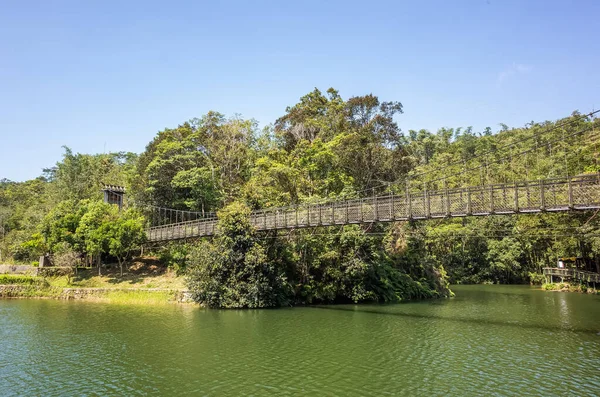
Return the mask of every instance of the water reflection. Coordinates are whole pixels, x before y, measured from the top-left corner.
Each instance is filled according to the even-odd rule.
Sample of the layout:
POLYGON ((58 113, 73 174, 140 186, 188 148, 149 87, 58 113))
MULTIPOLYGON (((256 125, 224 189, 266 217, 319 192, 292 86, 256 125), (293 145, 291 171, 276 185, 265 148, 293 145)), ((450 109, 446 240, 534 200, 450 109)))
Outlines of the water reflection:
POLYGON ((554 331, 567 330, 579 333, 596 333, 597 328, 580 328, 572 327, 569 321, 569 313, 565 302, 561 302, 560 319, 560 325, 555 325, 536 323, 529 323, 506 319, 493 320, 488 318, 474 318, 459 316, 448 317, 433 314, 415 313, 397 311, 383 310, 379 309, 375 306, 372 308, 364 305, 355 307, 331 306, 310 306, 314 309, 353 312, 358 312, 368 314, 391 316, 408 317, 429 320, 433 319, 454 322, 513 327, 520 328, 529 328, 554 331))
POLYGON ((409 395, 560 394, 593 395, 600 387, 597 370, 600 353, 600 306, 597 297, 536 291, 526 287, 460 286, 455 299, 392 305, 361 305, 306 307, 277 310, 228 311, 207 310, 189 306, 120 306, 92 303, 47 301, 0 301, 0 395, 337 395, 352 396, 409 395))

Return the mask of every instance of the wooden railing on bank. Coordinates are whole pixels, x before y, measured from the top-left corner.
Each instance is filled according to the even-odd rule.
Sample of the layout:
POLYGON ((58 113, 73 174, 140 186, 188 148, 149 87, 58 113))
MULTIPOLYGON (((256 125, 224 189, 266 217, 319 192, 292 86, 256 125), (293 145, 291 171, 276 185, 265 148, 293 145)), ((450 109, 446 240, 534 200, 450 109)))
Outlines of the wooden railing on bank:
MULTIPOLYGON (((273 208, 252 212, 251 221, 257 230, 290 229, 325 226, 454 217, 477 216, 486 216, 498 214, 509 214, 599 209, 600 205, 600 174, 590 174, 574 177, 568 177, 504 184, 436 190, 432 191, 425 190, 408 192, 402 195, 391 194, 330 202, 323 204, 303 204, 298 206, 273 208)), ((216 230, 217 218, 211 218, 151 227, 147 231, 149 241, 154 242, 208 236, 213 235, 216 230)))
POLYGON ((549 267, 543 269, 544 276, 557 276, 563 278, 567 278, 578 281, 590 282, 600 283, 600 273, 585 271, 577 269, 569 268, 553 268, 549 267))

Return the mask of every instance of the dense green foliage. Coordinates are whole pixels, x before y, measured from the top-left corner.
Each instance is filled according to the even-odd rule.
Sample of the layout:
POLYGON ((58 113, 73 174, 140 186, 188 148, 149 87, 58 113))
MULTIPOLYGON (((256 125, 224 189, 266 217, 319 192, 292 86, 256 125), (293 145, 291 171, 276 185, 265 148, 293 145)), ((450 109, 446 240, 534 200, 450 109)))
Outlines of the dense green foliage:
POLYGON ((211 307, 224 307, 228 308, 277 306, 295 303, 382 301, 391 302, 409 299, 438 297, 449 293, 442 274, 423 274, 423 270, 435 271, 434 267, 420 262, 412 264, 407 260, 403 269, 421 268, 413 273, 423 276, 417 282, 394 264, 399 260, 381 245, 381 239, 374 239, 357 226, 346 227, 334 233, 302 234, 295 238, 285 238, 274 235, 262 240, 249 222, 250 209, 244 204, 234 202, 219 212, 218 233, 212 240, 203 242, 191 249, 187 277, 188 286, 195 299, 211 307))
POLYGON ((60 266, 74 266, 81 256, 91 262, 94 258, 99 259, 102 255, 114 258, 122 265, 133 249, 138 249, 145 239, 143 215, 133 208, 119 211, 117 207, 103 203, 100 189, 105 181, 115 184, 125 184, 130 178, 137 156, 129 153, 116 153, 97 155, 74 154, 66 147, 63 160, 54 167, 45 171, 45 175, 32 181, 17 183, 4 180, 0 181, 0 223, 1 231, 0 250, 5 261, 8 253, 14 261, 29 263, 36 262, 41 255, 50 254, 60 266), (69 259, 62 263, 61 258, 69 259))
POLYGON ((253 308, 285 305, 288 298, 286 291, 287 284, 284 274, 277 261, 270 260, 249 221, 250 208, 242 204, 233 203, 219 212, 218 233, 212 241, 202 243, 193 250, 190 259, 192 264, 189 268, 187 279, 195 300, 203 302, 210 307, 241 308, 253 308))
POLYGON ((132 246, 139 245, 142 220, 134 210, 119 213, 98 201, 101 182, 126 185, 131 208, 138 208, 151 221, 151 206, 203 212, 220 212, 219 234, 210 241, 166 244, 158 253, 162 261, 182 274, 188 269, 187 278, 197 300, 217 307, 254 307, 304 303, 355 301, 389 301, 449 295, 448 283, 497 283, 538 282, 542 267, 554 264, 559 256, 599 257, 598 218, 587 212, 433 220, 390 224, 320 228, 312 230, 257 232, 250 227, 247 216, 251 210, 375 194, 480 185, 599 172, 597 134, 579 135, 578 130, 598 127, 598 120, 576 114, 556 122, 529 123, 525 128, 475 131, 470 128, 443 128, 436 132, 423 130, 403 132, 395 120, 404 111, 400 102, 382 102, 374 94, 344 99, 333 88, 324 93, 316 89, 304 96, 271 125, 259 130, 255 121, 227 117, 215 112, 158 133, 141 154, 76 155, 67 149, 63 160, 38 179, 21 183, 0 182, 0 249, 4 258, 9 254, 14 260, 29 262, 42 252, 76 251, 92 257, 109 254, 121 262, 132 246))

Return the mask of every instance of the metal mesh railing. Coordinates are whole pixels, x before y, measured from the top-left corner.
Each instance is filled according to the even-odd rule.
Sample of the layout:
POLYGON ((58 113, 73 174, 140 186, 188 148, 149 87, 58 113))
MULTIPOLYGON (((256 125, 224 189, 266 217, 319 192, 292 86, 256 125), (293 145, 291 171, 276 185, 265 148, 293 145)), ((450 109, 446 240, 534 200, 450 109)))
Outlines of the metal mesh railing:
MULTIPOLYGON (((567 178, 558 178, 509 184, 493 185, 431 191, 414 191, 407 195, 386 195, 350 200, 344 200, 322 204, 306 204, 295 207, 275 208, 252 212, 250 222, 258 230, 283 229, 391 221, 401 220, 467 216, 472 215, 482 216, 496 214, 502 214, 595 209, 600 208, 600 173, 567 178)), ((173 240, 214 235, 218 218, 210 218, 177 223, 155 227, 148 229, 148 240, 153 241, 173 240)))

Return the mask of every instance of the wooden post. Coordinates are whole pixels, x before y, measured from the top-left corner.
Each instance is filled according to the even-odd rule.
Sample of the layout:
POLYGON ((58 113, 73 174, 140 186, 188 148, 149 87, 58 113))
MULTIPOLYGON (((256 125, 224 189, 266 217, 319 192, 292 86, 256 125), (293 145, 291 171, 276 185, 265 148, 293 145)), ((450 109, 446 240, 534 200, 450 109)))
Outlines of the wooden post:
POLYGON ((391 192, 391 196, 389 206, 389 219, 392 220, 394 219, 394 212, 395 214, 394 207, 394 194, 392 190, 391 192))
POLYGON ((345 218, 346 224, 349 223, 349 204, 348 200, 345 200, 345 218))
POLYGON ((360 221, 362 222, 364 221, 363 204, 363 200, 361 199, 359 199, 359 205, 360 217, 360 221))
POLYGON ((332 223, 330 224, 334 225, 336 224, 335 215, 335 202, 332 202, 331 206, 332 208, 332 223))
POLYGON ((284 209, 284 227, 286 228, 288 227, 287 220, 287 209, 284 209))
POLYGON ((546 207, 545 200, 545 189, 543 180, 540 180, 539 184, 540 186, 540 210, 544 211, 546 207))
POLYGON ((295 226, 297 229, 299 225, 298 218, 298 205, 296 205, 295 208, 295 226))
POLYGON ((450 217, 451 214, 450 203, 449 191, 447 187, 447 183, 445 183, 445 198, 446 198, 445 202, 446 210, 446 214, 444 214, 448 217, 450 217))
POLYGON ((409 188, 408 181, 407 183, 406 190, 406 194, 407 212, 407 217, 408 219, 412 219, 412 205, 409 188))
POLYGON ((318 225, 322 225, 322 205, 319 204, 318 207, 318 225))
POLYGON ((376 221, 378 220, 378 205, 377 198, 375 194, 375 189, 373 189, 373 211, 373 220, 376 221))
POLYGON ((569 209, 573 209, 574 205, 573 200, 573 189, 572 182, 571 178, 569 178, 568 183, 568 205, 569 209))
POLYGON ((310 226, 310 204, 309 204, 306 206, 307 210, 307 225, 310 226))
POLYGON ((517 213, 519 212, 518 193, 518 185, 515 181, 514 188, 514 212, 517 213))
POLYGON ((430 207, 430 200, 429 193, 426 187, 425 186, 424 195, 425 204, 426 214, 425 214, 427 218, 430 218, 431 214, 430 207))
POLYGON ((490 185, 490 213, 493 214, 494 212, 494 200, 493 185, 490 185))
POLYGON ((263 210, 263 230, 266 230, 267 228, 267 224, 266 220, 267 220, 266 214, 266 210, 263 210))
POLYGON ((471 196, 471 192, 470 188, 467 187, 466 189, 467 193, 467 206, 466 211, 467 215, 472 215, 472 209, 471 196))

